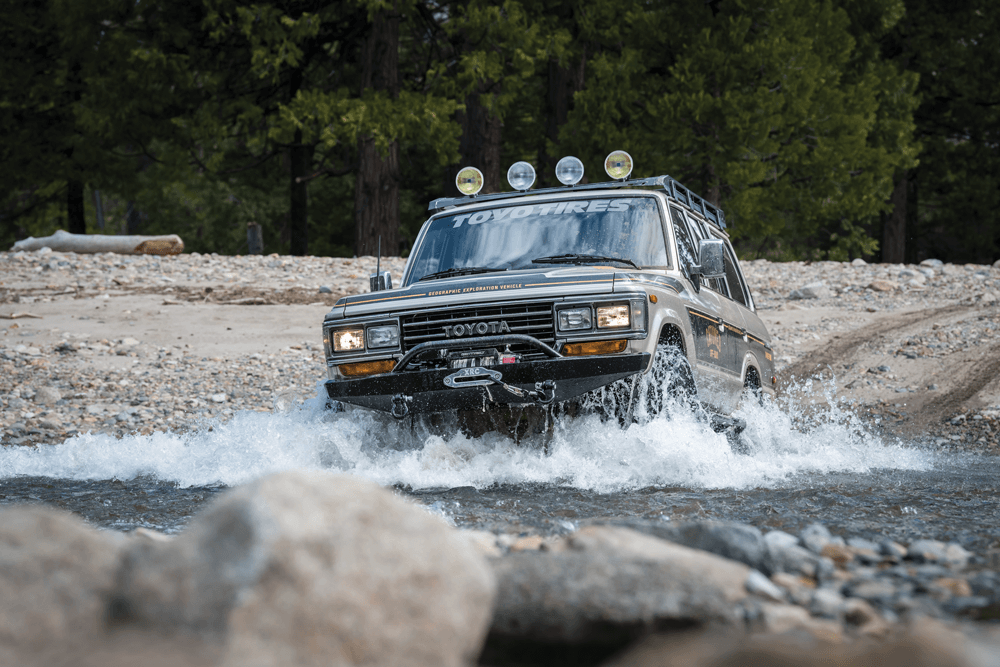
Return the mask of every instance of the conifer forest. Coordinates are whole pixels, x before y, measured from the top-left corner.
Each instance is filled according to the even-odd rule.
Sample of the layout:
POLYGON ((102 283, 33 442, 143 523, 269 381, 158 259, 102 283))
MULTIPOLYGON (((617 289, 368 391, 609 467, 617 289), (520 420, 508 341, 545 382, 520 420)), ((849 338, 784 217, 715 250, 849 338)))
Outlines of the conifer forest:
POLYGON ((507 167, 523 159, 537 169, 536 187, 555 187, 554 165, 563 155, 582 159, 589 182, 604 181, 603 158, 617 148, 632 154, 636 177, 669 174, 723 209, 742 258, 912 262, 931 257, 953 262, 990 263, 1000 258, 1000 4, 994 0, 284 0, 9 0, 0 11, 0 246, 63 229, 76 233, 181 235, 189 252, 246 254, 248 224, 261 225, 264 253, 353 256, 381 253, 406 255, 434 197, 456 196, 455 175, 465 165, 482 170, 486 192, 508 190, 507 167))

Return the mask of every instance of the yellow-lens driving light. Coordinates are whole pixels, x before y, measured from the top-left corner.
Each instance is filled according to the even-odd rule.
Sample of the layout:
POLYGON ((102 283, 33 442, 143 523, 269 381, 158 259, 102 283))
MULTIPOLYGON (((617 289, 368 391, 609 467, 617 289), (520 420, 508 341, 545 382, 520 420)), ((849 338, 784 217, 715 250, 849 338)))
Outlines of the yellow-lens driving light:
POLYGON ((577 184, 582 180, 584 173, 584 164, 577 158, 570 155, 559 160, 555 169, 557 179, 565 185, 571 186, 577 184))
POLYGON ((523 191, 527 191, 534 183, 536 178, 536 174, 532 165, 527 162, 520 161, 513 164, 509 169, 507 173, 507 178, 509 183, 514 190, 523 191))
POLYGON ((456 185, 458 189, 462 194, 470 196, 477 194, 482 189, 484 182, 484 178, 481 171, 473 167, 465 167, 459 171, 456 177, 456 185))
POLYGON ((605 166, 606 173, 612 178, 616 180, 624 180, 628 178, 632 171, 633 167, 633 162, 631 156, 625 151, 618 150, 611 153, 606 157, 605 166))

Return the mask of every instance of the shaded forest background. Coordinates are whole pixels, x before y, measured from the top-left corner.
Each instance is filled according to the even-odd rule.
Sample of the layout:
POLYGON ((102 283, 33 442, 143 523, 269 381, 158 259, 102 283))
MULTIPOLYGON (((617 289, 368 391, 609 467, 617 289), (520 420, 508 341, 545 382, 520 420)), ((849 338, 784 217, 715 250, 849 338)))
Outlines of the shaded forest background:
POLYGON ((990 0, 562 0, 442 2, 430 0, 279 0, 251 3, 222 0, 14 0, 0 14, 0 246, 54 232, 181 234, 189 251, 246 254, 248 222, 262 225, 265 254, 372 255, 381 235, 384 253, 406 253, 434 197, 455 195, 454 174, 466 164, 483 170, 488 191, 505 190, 507 165, 525 159, 538 169, 537 186, 555 186, 554 164, 564 154, 582 158, 590 181, 604 181, 603 156, 618 148, 633 154, 636 177, 670 174, 724 209, 743 257, 894 261, 992 262, 1000 257, 1000 5, 990 0))

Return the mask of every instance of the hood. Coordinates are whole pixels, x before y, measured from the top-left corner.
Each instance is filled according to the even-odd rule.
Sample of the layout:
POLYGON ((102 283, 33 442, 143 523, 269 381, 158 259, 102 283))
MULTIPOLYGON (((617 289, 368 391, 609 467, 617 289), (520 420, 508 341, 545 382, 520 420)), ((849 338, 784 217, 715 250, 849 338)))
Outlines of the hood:
POLYGON ((437 307, 499 299, 548 298, 581 294, 604 294, 614 292, 615 267, 577 266, 500 272, 417 282, 406 288, 381 291, 345 297, 338 301, 337 307, 346 307, 344 315, 350 317, 372 313, 401 310, 413 307, 437 307))

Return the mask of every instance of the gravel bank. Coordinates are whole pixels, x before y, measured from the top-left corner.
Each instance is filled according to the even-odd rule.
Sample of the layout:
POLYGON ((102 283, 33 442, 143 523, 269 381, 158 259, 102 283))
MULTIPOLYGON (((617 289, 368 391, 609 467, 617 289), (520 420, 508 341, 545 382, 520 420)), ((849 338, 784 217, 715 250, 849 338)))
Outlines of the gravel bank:
MULTIPOLYGON (((144 433, 159 429, 187 430, 207 418, 225 418, 240 410, 272 410, 277 403, 312 395, 324 372, 320 325, 324 314, 341 295, 365 291, 376 258, 184 255, 169 257, 65 254, 43 251, 0 254, 0 400, 4 409, 0 421, 4 444, 53 443, 79 432, 144 433)), ((918 266, 825 262, 773 263, 760 259, 744 266, 761 315, 772 332, 782 386, 818 373, 832 379, 837 395, 855 401, 858 409, 889 430, 949 448, 995 451, 1000 433, 1000 385, 992 360, 1000 359, 1000 269, 988 266, 943 264, 930 260, 918 266)), ((381 264, 398 278, 405 260, 385 257, 381 264)))

